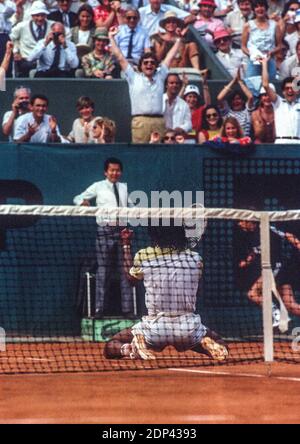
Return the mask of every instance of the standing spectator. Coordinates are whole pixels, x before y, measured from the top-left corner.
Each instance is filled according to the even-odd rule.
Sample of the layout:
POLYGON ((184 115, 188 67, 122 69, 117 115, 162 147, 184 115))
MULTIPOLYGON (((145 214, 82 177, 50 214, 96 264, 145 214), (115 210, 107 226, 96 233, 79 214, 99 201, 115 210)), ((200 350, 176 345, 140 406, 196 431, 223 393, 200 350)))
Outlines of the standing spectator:
POLYGON ((4 56, 4 57, 0 66, 0 91, 6 91, 6 74, 8 71, 11 63, 13 47, 13 43, 11 41, 7 41, 6 44, 6 50, 4 56))
POLYGON ((89 97, 81 96, 78 100, 76 106, 78 112, 80 116, 73 122, 72 129, 67 138, 70 142, 77 143, 91 143, 93 140, 93 136, 92 129, 94 117, 94 110, 95 106, 93 101, 89 97))
POLYGON ((208 105, 205 109, 203 116, 202 130, 198 133, 198 143, 201 144, 209 140, 213 140, 215 137, 220 135, 222 127, 223 121, 221 114, 218 108, 212 105, 208 105))
POLYGON ((119 31, 115 39, 118 46, 128 61, 133 63, 137 65, 140 58, 144 52, 149 52, 151 44, 147 32, 141 27, 139 23, 140 17, 138 10, 132 8, 128 8, 125 14, 126 24, 120 26, 119 31))
POLYGON ((229 33, 226 29, 215 31, 214 36, 214 43, 217 49, 216 57, 220 60, 221 63, 231 76, 235 77, 239 69, 242 68, 242 73, 244 73, 247 62, 245 56, 241 50, 232 48, 232 39, 229 33))
MULTIPOLYGON (((253 133, 253 138, 255 143, 274 143, 276 135, 275 132, 275 117, 272 102, 264 87, 262 87, 260 91, 259 101, 259 105, 257 109, 253 111, 251 117, 252 121, 253 133)), ((275 91, 275 88, 273 84, 268 85, 275 91)))
POLYGON ((198 134, 202 127, 202 121, 203 113, 206 107, 211 104, 211 99, 206 77, 203 77, 203 91, 204 105, 201 105, 201 97, 199 89, 196 85, 187 85, 184 91, 184 99, 187 103, 189 107, 191 112, 192 122, 192 128, 195 135, 198 134))
POLYGON ((165 127, 171 129, 180 128, 188 132, 192 130, 191 113, 189 107, 183 99, 179 97, 179 93, 181 88, 182 82, 177 74, 168 74, 166 81, 166 92, 163 96, 165 127))
MULTIPOLYGON (((164 16, 164 19, 160 21, 160 27, 164 29, 163 33, 159 32, 151 37, 154 52, 159 62, 162 61, 175 42, 177 37, 177 30, 179 27, 182 31, 185 26, 184 21, 178 18, 176 13, 172 11, 167 11, 164 16)), ((192 41, 187 41, 184 37, 181 48, 172 62, 171 67, 192 67, 200 71, 200 55, 198 47, 196 43, 192 41)))
POLYGON ((238 70, 237 74, 233 80, 221 90, 217 97, 218 103, 219 108, 223 117, 227 117, 231 116, 237 119, 239 123, 242 128, 245 135, 248 136, 250 135, 251 127, 251 113, 253 110, 253 96, 251 92, 244 83, 240 77, 240 71, 238 70), (242 91, 237 90, 233 91, 234 84, 238 84, 241 90, 242 91), (230 96, 227 98, 230 92, 231 92, 230 96))
POLYGON ((201 0, 198 5, 199 5, 199 12, 196 17, 196 20, 194 24, 195 29, 200 32, 200 33, 211 46, 213 46, 213 36, 216 31, 224 28, 223 22, 219 19, 214 17, 214 12, 216 8, 216 4, 215 4, 214 0, 201 0))
POLYGON ((297 43, 296 48, 296 53, 293 55, 284 60, 281 65, 279 71, 281 81, 282 80, 287 77, 291 77, 292 76, 292 72, 294 68, 298 68, 300 73, 300 39, 297 43))
MULTIPOLYGON (((10 40, 9 35, 12 26, 10 19, 16 10, 16 6, 14 2, 10 0, 0 0, 0 65, 3 60, 5 55, 6 49, 6 43, 10 40)), ((7 72, 7 76, 11 77, 12 72, 12 68, 10 63, 7 72)))
POLYGON ((141 24, 143 28, 147 31, 150 37, 154 34, 159 32, 159 24, 162 19, 167 11, 172 11, 176 13, 178 18, 183 19, 185 25, 195 22, 195 17, 187 12, 179 8, 177 8, 171 5, 162 4, 164 0, 150 0, 149 5, 139 8, 141 19, 141 24))
POLYGON ((132 143, 148 143, 150 139, 150 135, 154 131, 158 132, 162 137, 164 133, 165 129, 163 114, 163 103, 162 98, 164 90, 164 84, 168 73, 168 69, 181 44, 180 36, 167 55, 163 62, 159 65, 154 53, 145 53, 140 59, 138 68, 140 72, 136 72, 124 56, 116 44, 113 36, 117 34, 117 29, 112 29, 109 33, 113 54, 117 57, 129 85, 129 91, 131 103, 132 121, 132 143))
POLYGON ((275 21, 268 18, 268 4, 266 0, 254 0, 253 5, 255 16, 255 18, 246 23, 243 30, 242 39, 242 50, 249 58, 246 75, 249 77, 257 76, 261 75, 262 70, 261 65, 261 58, 268 56, 268 67, 270 79, 275 79, 276 75, 276 63, 274 57, 275 54, 280 48, 282 37, 280 27, 275 21))
POLYGON ((78 20, 77 16, 78 15, 70 10, 70 9, 72 2, 72 0, 57 0, 58 8, 58 10, 56 10, 50 13, 48 18, 53 21, 62 23, 66 28, 72 28, 77 25, 78 20))
POLYGON ((47 97, 40 94, 32 96, 30 103, 31 105, 31 112, 25 114, 19 117, 16 123, 14 138, 17 143, 29 142, 34 143, 38 143, 61 142, 61 135, 57 124, 56 117, 46 114, 49 102, 47 97))
POLYGON ((30 71, 36 68, 36 62, 27 60, 29 55, 36 47, 37 43, 41 40, 43 40, 50 30, 51 25, 55 22, 46 20, 49 13, 43 2, 39 0, 36 0, 31 7, 30 12, 32 19, 28 21, 19 23, 13 27, 10 36, 14 44, 14 56, 16 72, 18 77, 28 77, 30 71))
POLYGON ((14 98, 12 104, 12 109, 4 114, 2 122, 2 130, 4 135, 9 137, 9 141, 12 142, 14 139, 14 129, 17 121, 19 117, 26 113, 30 112, 30 101, 31 93, 30 89, 20 86, 15 89, 14 94, 14 98))
POLYGON ((241 39, 244 25, 251 19, 253 18, 253 13, 252 4, 251 0, 237 0, 238 9, 234 9, 234 10, 228 13, 224 20, 224 24, 231 34, 232 36, 233 47, 241 49, 241 39))
POLYGON ((263 86, 271 100, 273 104, 275 117, 275 124, 276 138, 275 143, 299 144, 300 136, 300 107, 299 90, 295 86, 294 77, 288 77, 283 80, 281 84, 282 93, 284 98, 280 97, 273 89, 270 85, 267 66, 267 59, 262 60, 262 76, 263 86))
POLYGON ((116 66, 115 60, 107 48, 109 42, 108 31, 105 27, 96 29, 93 39, 94 41, 94 50, 90 53, 86 55, 82 58, 82 66, 84 71, 85 77, 107 79, 112 79, 116 66))
POLYGON ((67 40, 65 34, 65 28, 63 24, 58 22, 51 25, 51 30, 45 39, 38 42, 35 48, 28 56, 27 61, 32 62, 37 61, 37 70, 34 77, 41 77, 45 78, 54 77, 74 77, 75 70, 78 66, 79 62, 75 45, 73 42, 67 40))
POLYGON ((93 38, 95 31, 94 17, 94 13, 92 7, 87 4, 83 4, 78 11, 78 26, 73 27, 71 31, 71 39, 76 46, 77 50, 77 54, 80 59, 86 54, 92 51, 93 47, 93 38))
MULTIPOLYGON (((120 240, 122 229, 116 222, 118 221, 103 216, 102 218, 97 218, 98 229, 97 227, 96 249, 97 261, 96 284, 95 318, 102 318, 108 295, 110 281, 113 274, 117 271, 120 277, 120 281, 122 312, 125 315, 132 314, 133 310, 133 296, 132 287, 127 279, 123 264, 123 256, 124 252, 120 240), (114 262, 113 257, 116 259, 114 262)), ((118 159, 114 158, 107 158, 104 164, 104 170, 105 180, 95 182, 82 193, 74 198, 75 205, 90 206, 90 200, 96 199, 96 206, 104 208, 111 207, 111 208, 132 206, 132 204, 128 199, 127 183, 118 182, 121 178, 123 170, 122 162, 118 159)))
POLYGON ((92 131, 93 135, 93 143, 102 144, 113 143, 115 142, 116 126, 115 122, 112 120, 105 117, 97 118, 93 121, 92 131))
POLYGON ((97 28, 101 27, 105 27, 108 29, 113 26, 118 26, 124 23, 124 17, 125 11, 121 9, 121 2, 118 0, 99 0, 100 5, 94 8, 94 13, 95 23, 97 28))

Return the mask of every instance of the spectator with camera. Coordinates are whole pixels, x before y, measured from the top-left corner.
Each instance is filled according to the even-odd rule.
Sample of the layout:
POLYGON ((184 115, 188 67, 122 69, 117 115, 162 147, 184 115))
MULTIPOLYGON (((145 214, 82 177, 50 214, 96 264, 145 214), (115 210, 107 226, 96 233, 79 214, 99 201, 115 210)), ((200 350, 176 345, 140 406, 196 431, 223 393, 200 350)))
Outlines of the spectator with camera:
POLYGON ((15 89, 14 94, 14 98, 12 104, 12 109, 4 114, 2 122, 2 131, 4 135, 8 137, 11 142, 13 141, 14 137, 14 129, 16 122, 20 116, 30 112, 30 105, 31 89, 21 86, 20 86, 15 89))
POLYGON ((39 41, 28 57, 28 61, 37 61, 37 72, 35 73, 35 77, 49 78, 50 77, 74 77, 75 71, 79 64, 76 47, 74 43, 66 39, 65 32, 65 28, 62 23, 56 22, 51 27, 51 31, 44 40, 39 41))

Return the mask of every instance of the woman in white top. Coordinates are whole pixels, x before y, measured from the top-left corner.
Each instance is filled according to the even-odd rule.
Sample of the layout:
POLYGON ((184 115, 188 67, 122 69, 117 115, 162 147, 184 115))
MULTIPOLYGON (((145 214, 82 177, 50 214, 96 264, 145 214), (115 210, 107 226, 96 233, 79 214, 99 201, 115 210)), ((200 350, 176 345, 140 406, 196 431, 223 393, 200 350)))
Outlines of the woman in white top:
POLYGON ((268 18, 268 4, 266 0, 254 0, 253 5, 255 16, 255 18, 244 25, 242 37, 242 50, 249 58, 246 74, 246 77, 261 76, 262 70, 260 60, 265 57, 270 56, 268 66, 269 78, 274 80, 276 76, 276 65, 274 57, 275 53, 281 49, 282 33, 279 26, 275 21, 268 18))
POLYGON ((76 106, 78 112, 80 117, 73 122, 72 129, 67 138, 70 142, 75 143, 93 143, 93 120, 95 119, 94 112, 94 103, 89 97, 81 96, 78 100, 76 106))
POLYGON ((72 28, 71 32, 72 32, 71 40, 73 41, 78 48, 78 57, 81 58, 85 54, 90 53, 93 49, 93 37, 95 30, 94 15, 93 8, 88 4, 84 4, 79 8, 78 13, 78 26, 72 28), (81 51, 80 47, 82 48, 86 47, 85 51, 81 51))

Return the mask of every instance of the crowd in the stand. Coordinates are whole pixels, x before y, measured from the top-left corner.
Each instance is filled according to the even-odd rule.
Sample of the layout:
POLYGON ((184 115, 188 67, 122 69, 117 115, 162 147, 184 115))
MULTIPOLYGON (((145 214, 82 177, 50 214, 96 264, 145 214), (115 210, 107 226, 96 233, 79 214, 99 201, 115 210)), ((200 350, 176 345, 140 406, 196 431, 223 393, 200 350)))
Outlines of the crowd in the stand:
MULTIPOLYGON (((85 78, 106 79, 125 78, 128 83, 131 106, 132 143, 203 143, 209 141, 247 144, 252 140, 257 143, 300 143, 300 104, 298 96, 300 71, 300 1, 264 0, 177 0, 177 7, 164 3, 160 0, 130 0, 126 3, 114 0, 0 0, 0 55, 1 71, 16 78, 85 78), (203 55, 194 37, 195 32, 204 42, 201 48, 210 47, 231 78, 221 91, 211 91, 207 79, 213 77, 203 64, 203 55), (282 96, 276 93, 274 84, 280 80, 282 96), (198 76, 199 82, 191 80, 190 73, 198 76)), ((17 142, 114 143, 117 129, 113 118, 94 116, 94 101, 88 97, 78 97, 77 110, 79 114, 68 134, 62 135, 55 117, 47 114, 48 98, 44 94, 32 95, 28 89, 19 86, 15 92, 11 109, 4 114, 2 128, 4 135, 17 142)))

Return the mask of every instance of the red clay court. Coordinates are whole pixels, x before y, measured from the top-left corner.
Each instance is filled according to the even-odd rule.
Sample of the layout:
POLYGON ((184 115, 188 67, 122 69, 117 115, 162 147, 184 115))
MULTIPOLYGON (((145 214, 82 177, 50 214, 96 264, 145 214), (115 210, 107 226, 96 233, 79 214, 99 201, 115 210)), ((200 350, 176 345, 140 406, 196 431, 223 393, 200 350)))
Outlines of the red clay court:
MULTIPOLYGON (((98 344, 15 344, 8 345, 7 352, 0 354, 1 373, 8 373, 8 369, 19 374, 2 374, 1 381, 3 395, 0 404, 0 423, 21 424, 41 423, 146 424, 256 423, 300 423, 300 372, 299 359, 294 359, 294 364, 276 362, 270 366, 264 363, 232 364, 239 355, 239 350, 236 344, 230 346, 231 358, 227 364, 210 366, 211 360, 192 353, 170 357, 168 350, 154 362, 134 361, 127 360, 107 361, 107 368, 98 344), (127 369, 113 371, 113 367, 127 369), (84 359, 78 359, 84 355, 84 359)), ((256 344, 257 358, 261 357, 261 344, 256 344)), ((282 350, 282 344, 275 354, 278 359, 282 350)), ((252 343, 251 348, 251 358, 255 357, 252 343)), ((287 358, 287 349, 283 354, 287 358)))

